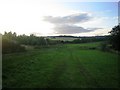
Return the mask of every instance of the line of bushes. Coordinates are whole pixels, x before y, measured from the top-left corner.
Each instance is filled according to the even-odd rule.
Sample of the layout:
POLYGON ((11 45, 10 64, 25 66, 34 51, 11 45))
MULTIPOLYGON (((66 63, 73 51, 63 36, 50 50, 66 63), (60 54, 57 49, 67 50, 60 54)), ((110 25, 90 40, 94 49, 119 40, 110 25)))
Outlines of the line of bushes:
POLYGON ((2 39, 2 53, 4 54, 18 52, 22 52, 27 50, 24 49, 26 48, 22 46, 14 41, 13 41, 6 39, 2 39))

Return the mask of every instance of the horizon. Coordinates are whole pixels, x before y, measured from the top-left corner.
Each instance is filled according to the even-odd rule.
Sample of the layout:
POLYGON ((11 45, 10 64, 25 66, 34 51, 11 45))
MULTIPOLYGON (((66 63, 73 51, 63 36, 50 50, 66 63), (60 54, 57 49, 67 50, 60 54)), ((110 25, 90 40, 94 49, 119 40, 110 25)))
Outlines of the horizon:
POLYGON ((16 36, 24 35, 28 36, 33 35, 37 37, 100 37, 98 36, 102 37, 107 36, 111 36, 109 35, 99 35, 87 36, 80 36, 68 35, 51 35, 43 36, 45 35, 38 36, 34 34, 28 34, 30 35, 24 34, 18 34, 15 32, 11 32, 12 31, 7 32, 5 31, 3 34, 1 32, 0 35, 5 35, 5 32, 8 33, 10 32, 13 34, 14 33, 16 33, 16 36))
POLYGON ((0 33, 4 34, 5 30, 7 32, 15 32, 19 35, 25 34, 26 35, 35 34, 33 35, 40 36, 58 36, 63 35, 70 36, 68 35, 77 36, 100 36, 109 35, 109 33, 107 32, 111 31, 114 26, 118 25, 118 2, 61 2, 58 0, 50 1, 48 2, 47 0, 43 1, 35 0, 18 0, 18 2, 14 0, 10 1, 4 0, 5 1, 0 1, 0 10, 2 14, 0 16, 0 33))

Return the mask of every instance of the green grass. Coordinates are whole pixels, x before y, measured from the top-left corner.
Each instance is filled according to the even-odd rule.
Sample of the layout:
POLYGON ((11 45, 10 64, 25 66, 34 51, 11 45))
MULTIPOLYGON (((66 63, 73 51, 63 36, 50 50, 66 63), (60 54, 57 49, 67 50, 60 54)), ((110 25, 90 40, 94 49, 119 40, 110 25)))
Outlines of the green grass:
POLYGON ((92 43, 87 43, 75 44, 67 44, 66 46, 70 48, 75 48, 86 47, 90 48, 88 47, 97 47, 95 48, 99 47, 102 42, 90 42, 92 43))
POLYGON ((80 49, 79 47, 83 46, 90 47, 98 47, 100 43, 88 43, 84 44, 70 44, 62 46, 58 46, 50 48, 45 48, 36 50, 32 50, 27 52, 22 53, 18 53, 3 55, 3 86, 4 88, 8 87, 25 88, 29 87, 30 88, 53 88, 51 87, 62 88, 117 88, 118 86, 118 64, 117 59, 118 61, 118 56, 115 54, 107 52, 103 52, 98 50, 89 50, 80 49))
POLYGON ((55 40, 59 40, 68 41, 72 41, 76 39, 78 39, 78 38, 66 37, 57 37, 55 38, 50 38, 48 39, 55 40))

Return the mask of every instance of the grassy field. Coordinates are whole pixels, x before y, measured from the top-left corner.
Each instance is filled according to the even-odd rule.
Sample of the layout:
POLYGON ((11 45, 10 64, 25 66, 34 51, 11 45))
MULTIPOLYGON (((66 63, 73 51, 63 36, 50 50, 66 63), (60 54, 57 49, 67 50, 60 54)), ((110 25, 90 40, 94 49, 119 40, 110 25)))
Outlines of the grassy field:
POLYGON ((86 44, 74 44, 60 45, 49 48, 47 48, 32 50, 23 53, 19 53, 9 54, 3 55, 3 88, 7 88, 11 87, 18 88, 117 88, 118 86, 118 57, 116 54, 107 52, 103 52, 99 50, 92 50, 88 48, 86 49, 84 48, 89 47, 98 47, 100 43, 90 43, 86 44))

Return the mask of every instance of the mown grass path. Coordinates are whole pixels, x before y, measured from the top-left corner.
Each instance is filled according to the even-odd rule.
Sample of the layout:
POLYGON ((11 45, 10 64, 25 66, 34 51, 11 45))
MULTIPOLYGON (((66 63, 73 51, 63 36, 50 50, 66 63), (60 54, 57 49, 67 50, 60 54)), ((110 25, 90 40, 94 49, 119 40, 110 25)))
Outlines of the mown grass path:
POLYGON ((23 53, 17 53, 13 54, 3 55, 3 87, 5 88, 7 87, 28 88, 107 88, 114 88, 118 87, 118 68, 117 64, 118 56, 114 54, 97 50, 88 50, 80 49, 81 45, 77 44, 78 45, 71 45, 60 46, 49 48, 36 50, 30 51, 23 53))

